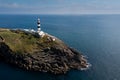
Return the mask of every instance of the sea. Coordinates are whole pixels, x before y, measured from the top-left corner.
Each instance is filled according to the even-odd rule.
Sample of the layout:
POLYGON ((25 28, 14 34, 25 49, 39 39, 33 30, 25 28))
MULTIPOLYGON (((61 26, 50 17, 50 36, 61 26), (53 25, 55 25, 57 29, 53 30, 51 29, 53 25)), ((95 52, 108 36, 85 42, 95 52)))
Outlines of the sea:
POLYGON ((71 70, 66 73, 66 74, 59 75, 49 74, 51 73, 36 72, 26 71, 12 66, 1 61, 0 62, 0 80, 120 80, 120 15, 118 14, 103 14, 77 15, 25 15, 12 15, 4 14, 3 16, 1 13, 0 18, 0 28, 20 29, 33 29, 37 30, 37 19, 40 18, 41 22, 41 28, 43 31, 55 36, 62 40, 68 45, 73 48, 74 48, 82 53, 87 58, 88 62, 92 65, 89 69, 81 71, 82 70, 71 70))

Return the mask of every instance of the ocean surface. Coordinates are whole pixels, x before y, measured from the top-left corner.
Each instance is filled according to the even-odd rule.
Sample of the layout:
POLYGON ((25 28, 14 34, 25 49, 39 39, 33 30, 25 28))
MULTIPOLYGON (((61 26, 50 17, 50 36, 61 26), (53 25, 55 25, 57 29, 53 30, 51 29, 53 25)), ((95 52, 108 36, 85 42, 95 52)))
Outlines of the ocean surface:
POLYGON ((120 80, 120 15, 0 15, 0 27, 4 28, 19 29, 37 29, 36 21, 38 17, 39 18, 41 19, 41 26, 42 30, 59 38, 65 42, 65 43, 81 52, 82 52, 82 54, 88 57, 88 62, 92 64, 91 68, 85 71, 73 70, 69 71, 67 74, 63 75, 55 75, 47 73, 37 72, 24 71, 24 70, 17 68, 11 66, 2 62, 0 62, 0 80, 120 80))

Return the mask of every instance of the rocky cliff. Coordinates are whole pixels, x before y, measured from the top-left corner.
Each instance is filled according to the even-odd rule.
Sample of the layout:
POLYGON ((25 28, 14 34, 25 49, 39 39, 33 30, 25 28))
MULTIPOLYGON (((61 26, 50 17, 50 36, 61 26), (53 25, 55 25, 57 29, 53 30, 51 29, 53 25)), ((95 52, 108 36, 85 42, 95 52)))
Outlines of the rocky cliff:
POLYGON ((69 47, 60 40, 59 39, 48 34, 41 38, 37 36, 34 34, 23 32, 25 31, 18 30, 0 29, 0 58, 1 60, 6 62, 17 66, 23 69, 34 71, 50 72, 51 73, 57 74, 61 74, 65 73, 71 69, 79 69, 87 68, 88 66, 87 60, 85 59, 84 58, 79 52, 74 49, 69 47), (55 41, 54 41, 50 38, 55 38, 55 41))

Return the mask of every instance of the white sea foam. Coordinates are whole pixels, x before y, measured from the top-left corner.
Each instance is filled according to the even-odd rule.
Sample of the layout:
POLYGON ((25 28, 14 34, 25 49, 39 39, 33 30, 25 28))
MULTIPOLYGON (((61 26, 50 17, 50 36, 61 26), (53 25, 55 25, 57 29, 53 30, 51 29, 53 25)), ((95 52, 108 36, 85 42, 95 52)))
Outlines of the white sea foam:
POLYGON ((82 68, 79 70, 85 70, 89 69, 92 65, 89 63, 87 63, 86 68, 82 68))

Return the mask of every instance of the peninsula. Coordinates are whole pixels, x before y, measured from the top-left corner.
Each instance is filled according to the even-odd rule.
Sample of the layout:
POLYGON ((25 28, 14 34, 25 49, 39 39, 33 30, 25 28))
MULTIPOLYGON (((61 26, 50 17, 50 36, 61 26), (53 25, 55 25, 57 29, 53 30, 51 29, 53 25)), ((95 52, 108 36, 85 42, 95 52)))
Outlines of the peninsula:
POLYGON ((23 69, 33 71, 49 72, 55 74, 63 74, 72 69, 77 69, 81 70, 85 69, 89 67, 89 65, 87 61, 82 54, 77 51, 74 49, 66 45, 64 42, 57 38, 49 34, 42 31, 41 32, 40 25, 40 21, 39 18, 37 23, 38 25, 38 31, 31 30, 31 31, 15 29, 17 30, 8 29, 5 29, 1 28, 0 31, 0 60, 16 66, 23 69))

